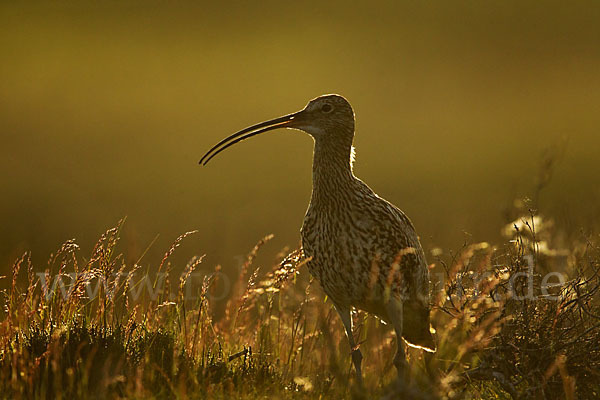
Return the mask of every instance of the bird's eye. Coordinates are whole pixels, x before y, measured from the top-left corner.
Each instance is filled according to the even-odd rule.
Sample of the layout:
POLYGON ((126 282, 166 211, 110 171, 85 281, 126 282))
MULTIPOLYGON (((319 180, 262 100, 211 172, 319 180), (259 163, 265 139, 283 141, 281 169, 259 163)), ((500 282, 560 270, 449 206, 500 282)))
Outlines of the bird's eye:
POLYGON ((321 107, 321 111, 325 113, 328 113, 332 111, 333 109, 333 107, 329 104, 325 104, 321 107))

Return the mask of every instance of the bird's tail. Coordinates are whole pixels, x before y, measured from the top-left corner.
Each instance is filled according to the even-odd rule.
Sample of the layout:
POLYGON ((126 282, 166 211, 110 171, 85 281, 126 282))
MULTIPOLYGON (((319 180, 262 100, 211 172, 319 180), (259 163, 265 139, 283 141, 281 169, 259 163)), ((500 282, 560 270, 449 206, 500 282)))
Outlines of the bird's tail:
POLYGON ((405 303, 405 308, 403 324, 403 338, 409 346, 419 348, 429 352, 436 352, 436 343, 430 323, 429 312, 429 307, 422 305, 419 301, 405 303))
POLYGON ((403 337, 408 346, 421 349, 432 353, 436 351, 436 345, 434 337, 428 329, 427 332, 423 332, 417 336, 409 335, 403 335, 403 337))

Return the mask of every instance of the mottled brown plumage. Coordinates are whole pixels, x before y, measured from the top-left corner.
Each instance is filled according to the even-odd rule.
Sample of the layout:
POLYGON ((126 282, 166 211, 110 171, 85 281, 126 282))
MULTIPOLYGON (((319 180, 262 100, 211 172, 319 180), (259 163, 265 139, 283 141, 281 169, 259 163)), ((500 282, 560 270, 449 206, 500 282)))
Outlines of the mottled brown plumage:
POLYGON ((311 258, 308 264, 309 271, 320 283, 340 314, 353 352, 352 356, 359 381, 361 380, 361 353, 353 338, 351 312, 352 307, 364 310, 377 316, 393 325, 398 339, 398 350, 394 362, 401 374, 405 360, 401 337, 410 345, 420 347, 428 351, 434 351, 435 347, 429 328, 429 274, 423 251, 412 223, 403 212, 376 194, 352 173, 354 126, 354 113, 349 103, 340 95, 324 95, 312 100, 302 111, 249 127, 223 140, 206 153, 200 162, 205 164, 219 152, 244 139, 275 128, 295 128, 309 133, 315 140, 313 164, 313 191, 301 232, 304 255, 311 258))

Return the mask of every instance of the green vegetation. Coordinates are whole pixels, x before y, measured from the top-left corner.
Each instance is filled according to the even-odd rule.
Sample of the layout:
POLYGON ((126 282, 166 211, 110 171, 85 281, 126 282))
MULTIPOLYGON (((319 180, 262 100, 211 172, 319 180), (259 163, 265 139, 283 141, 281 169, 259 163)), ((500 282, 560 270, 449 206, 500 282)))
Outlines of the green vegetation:
POLYGON ((271 271, 261 271, 252 263, 265 238, 250 252, 235 282, 227 282, 219 267, 205 275, 195 293, 187 286, 203 258, 193 257, 176 280, 169 258, 190 232, 180 236, 166 253, 158 269, 163 278, 149 282, 140 277, 140 265, 127 266, 117 249, 122 222, 102 235, 88 260, 83 260, 74 241, 68 241, 53 255, 45 272, 37 275, 27 253, 14 264, 0 328, 0 390, 2 397, 19 398, 307 398, 431 398, 591 398, 600 395, 600 306, 597 295, 600 285, 600 249, 589 241, 573 242, 568 252, 552 250, 552 225, 538 216, 530 215, 516 221, 509 243, 499 250, 486 243, 466 244, 457 254, 437 257, 434 278, 432 322, 437 331, 438 353, 426 363, 420 350, 409 349, 411 382, 397 387, 392 363, 395 341, 391 332, 377 320, 358 311, 354 316, 363 352, 366 390, 362 391, 354 385, 349 352, 340 321, 304 266, 301 252, 282 252, 271 271), (213 319, 217 302, 211 299, 225 286, 230 293, 220 320, 213 319), (546 273, 557 270, 558 265, 569 279, 560 284, 550 285, 546 273), (66 278, 62 287, 55 276, 66 278))

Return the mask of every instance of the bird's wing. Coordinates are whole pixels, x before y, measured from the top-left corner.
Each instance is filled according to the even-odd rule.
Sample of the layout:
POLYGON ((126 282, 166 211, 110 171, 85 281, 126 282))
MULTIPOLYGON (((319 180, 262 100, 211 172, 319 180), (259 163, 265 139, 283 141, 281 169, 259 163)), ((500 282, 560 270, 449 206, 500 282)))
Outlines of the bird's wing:
POLYGON ((399 209, 384 199, 379 198, 381 206, 383 207, 385 216, 381 224, 386 243, 384 245, 384 249, 390 249, 387 256, 388 262, 396 263, 399 265, 412 297, 426 303, 429 301, 429 274, 425 255, 414 227, 410 219, 399 209))

